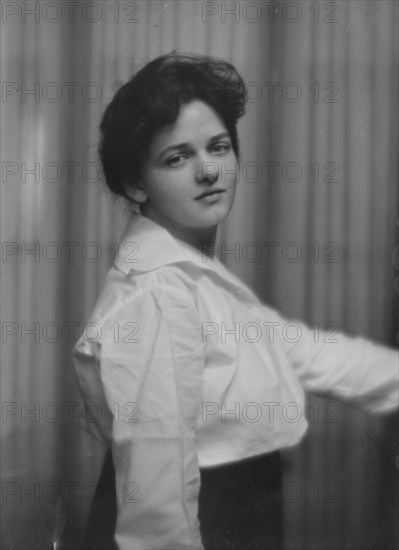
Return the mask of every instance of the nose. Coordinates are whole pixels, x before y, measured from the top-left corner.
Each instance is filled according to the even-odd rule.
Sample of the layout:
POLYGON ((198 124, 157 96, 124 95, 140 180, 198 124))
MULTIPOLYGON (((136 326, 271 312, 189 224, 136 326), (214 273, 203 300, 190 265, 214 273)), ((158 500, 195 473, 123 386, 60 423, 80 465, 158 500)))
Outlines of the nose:
POLYGON ((198 163, 195 169, 195 178, 198 183, 203 183, 212 184, 218 180, 219 174, 219 167, 218 163, 213 160, 207 160, 204 158, 198 160, 198 163))

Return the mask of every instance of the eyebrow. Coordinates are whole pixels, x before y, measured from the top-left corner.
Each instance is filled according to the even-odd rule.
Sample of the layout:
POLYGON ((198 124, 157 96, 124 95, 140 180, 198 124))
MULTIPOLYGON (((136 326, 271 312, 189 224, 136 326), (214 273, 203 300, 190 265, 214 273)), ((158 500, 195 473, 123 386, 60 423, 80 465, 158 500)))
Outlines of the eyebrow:
MULTIPOLYGON (((158 156, 159 159, 172 150, 176 150, 183 149, 190 147, 190 143, 186 142, 183 143, 177 144, 176 144, 169 146, 162 151, 161 152, 158 156)), ((218 134, 210 138, 209 143, 213 143, 221 139, 226 137, 230 138, 230 137, 228 132, 225 132, 218 134)))

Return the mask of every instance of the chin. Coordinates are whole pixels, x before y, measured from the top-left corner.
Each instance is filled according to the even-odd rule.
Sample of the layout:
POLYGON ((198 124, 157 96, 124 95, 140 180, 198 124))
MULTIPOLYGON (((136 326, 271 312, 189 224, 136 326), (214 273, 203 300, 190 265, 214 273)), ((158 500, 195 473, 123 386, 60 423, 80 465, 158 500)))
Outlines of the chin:
POLYGON ((208 228, 214 227, 223 222, 227 217, 229 212, 230 211, 224 208, 215 212, 210 212, 200 218, 198 218, 198 222, 197 227, 208 228))

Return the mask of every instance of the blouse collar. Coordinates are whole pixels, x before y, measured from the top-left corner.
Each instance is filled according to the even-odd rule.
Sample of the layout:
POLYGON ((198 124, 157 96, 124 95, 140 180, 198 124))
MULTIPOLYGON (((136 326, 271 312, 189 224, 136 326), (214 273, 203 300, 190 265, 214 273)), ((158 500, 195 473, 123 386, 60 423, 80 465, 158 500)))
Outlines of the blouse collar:
POLYGON ((119 253, 114 265, 125 274, 132 272, 148 272, 164 266, 184 262, 215 273, 235 286, 241 288, 246 286, 227 270, 221 261, 215 256, 208 256, 187 243, 175 237, 163 227, 152 220, 134 211, 119 246, 119 253))

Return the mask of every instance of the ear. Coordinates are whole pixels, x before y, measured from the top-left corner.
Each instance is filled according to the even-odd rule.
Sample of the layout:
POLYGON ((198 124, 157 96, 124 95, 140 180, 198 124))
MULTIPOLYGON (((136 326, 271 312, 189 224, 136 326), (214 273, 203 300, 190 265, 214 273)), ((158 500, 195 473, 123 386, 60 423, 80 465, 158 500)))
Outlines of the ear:
POLYGON ((137 203, 142 204, 146 202, 148 197, 142 187, 141 183, 139 182, 134 186, 130 186, 127 190, 127 192, 130 198, 137 203))

